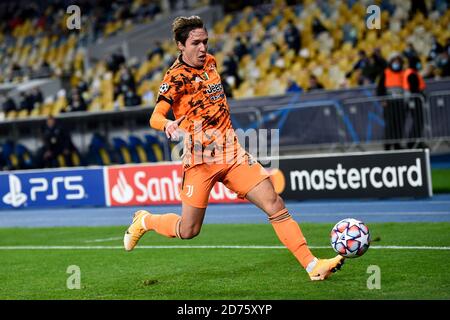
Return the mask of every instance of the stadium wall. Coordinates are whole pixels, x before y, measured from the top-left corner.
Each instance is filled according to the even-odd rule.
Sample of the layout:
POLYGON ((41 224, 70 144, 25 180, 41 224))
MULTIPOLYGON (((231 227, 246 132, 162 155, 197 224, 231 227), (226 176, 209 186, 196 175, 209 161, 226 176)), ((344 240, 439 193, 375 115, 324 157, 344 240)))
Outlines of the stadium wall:
MULTIPOLYGON (((103 207, 165 205, 180 204, 179 186, 182 179, 181 165, 178 161, 148 164, 77 168, 73 169, 53 169, 5 172, 0 173, 0 209, 18 209, 31 208, 96 206, 103 207)), ((276 191, 286 200, 294 200, 355 198, 432 197, 429 153, 426 149, 385 152, 355 153, 292 157, 268 158, 259 160, 269 171, 276 191)), ((217 182, 211 193, 209 203, 238 203, 245 202, 222 184, 217 182)))

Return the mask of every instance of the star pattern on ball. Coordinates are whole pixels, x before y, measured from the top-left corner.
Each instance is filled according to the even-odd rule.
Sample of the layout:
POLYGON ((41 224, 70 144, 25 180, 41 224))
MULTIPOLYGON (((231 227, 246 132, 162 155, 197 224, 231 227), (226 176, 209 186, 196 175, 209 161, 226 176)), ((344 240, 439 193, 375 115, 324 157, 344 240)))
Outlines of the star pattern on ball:
POLYGON ((369 234, 365 234, 365 233, 361 231, 361 235, 359 241, 364 244, 367 243, 369 243, 368 238, 369 238, 369 234))

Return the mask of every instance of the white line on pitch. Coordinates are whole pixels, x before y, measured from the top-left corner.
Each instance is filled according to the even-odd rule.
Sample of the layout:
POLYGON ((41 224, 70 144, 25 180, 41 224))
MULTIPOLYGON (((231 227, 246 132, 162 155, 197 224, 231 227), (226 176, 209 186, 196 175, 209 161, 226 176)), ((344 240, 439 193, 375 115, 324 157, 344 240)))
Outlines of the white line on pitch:
MULTIPOLYGON (((287 249, 283 246, 251 246, 229 245, 199 245, 195 246, 179 245, 164 246, 164 245, 147 246, 143 245, 135 248, 138 249, 287 249)), ((123 246, 30 246, 23 245, 25 246, 0 246, 0 250, 70 250, 74 249, 79 250, 111 250, 124 249, 123 246)), ((401 246, 393 245, 391 246, 371 246, 370 249, 381 250, 385 249, 390 250, 450 250, 450 246, 401 246)), ((330 246, 308 246, 312 249, 330 249, 330 246)))
POLYGON ((105 242, 115 240, 120 240, 124 238, 122 237, 113 237, 109 238, 99 239, 90 240, 86 240, 84 241, 85 243, 100 242, 105 242))

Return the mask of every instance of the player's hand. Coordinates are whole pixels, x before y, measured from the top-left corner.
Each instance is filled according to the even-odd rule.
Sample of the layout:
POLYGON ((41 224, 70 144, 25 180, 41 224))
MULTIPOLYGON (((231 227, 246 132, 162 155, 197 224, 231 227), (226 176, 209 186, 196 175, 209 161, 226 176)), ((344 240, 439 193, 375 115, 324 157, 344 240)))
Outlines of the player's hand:
POLYGON ((165 129, 165 131, 167 138, 174 140, 179 140, 181 128, 180 130, 179 125, 183 119, 184 121, 185 115, 184 115, 178 119, 174 121, 170 121, 166 124, 165 129))

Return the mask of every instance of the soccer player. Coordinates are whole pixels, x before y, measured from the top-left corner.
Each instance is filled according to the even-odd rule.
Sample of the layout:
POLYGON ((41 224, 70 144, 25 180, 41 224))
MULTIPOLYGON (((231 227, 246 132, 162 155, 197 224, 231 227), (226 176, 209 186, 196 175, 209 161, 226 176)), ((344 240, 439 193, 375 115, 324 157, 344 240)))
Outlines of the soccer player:
POLYGON ((292 253, 308 273, 311 280, 324 280, 341 267, 344 261, 343 257, 339 255, 331 259, 317 259, 310 251, 299 225, 290 215, 281 197, 276 193, 266 170, 241 147, 234 133, 230 119, 229 110, 214 57, 207 53, 208 43, 208 34, 201 17, 177 17, 173 23, 173 36, 180 53, 177 59, 167 72, 160 87, 156 105, 150 120, 151 127, 165 132, 168 139, 177 140, 184 131, 183 175, 180 193, 182 204, 181 216, 174 213, 154 214, 144 210, 138 210, 124 236, 124 246, 127 251, 132 251, 142 236, 150 230, 171 238, 190 239, 199 234, 205 214, 210 192, 216 182, 221 182, 241 198, 245 198, 265 212, 279 239, 292 253), (176 120, 172 121, 165 117, 171 108, 176 120))

